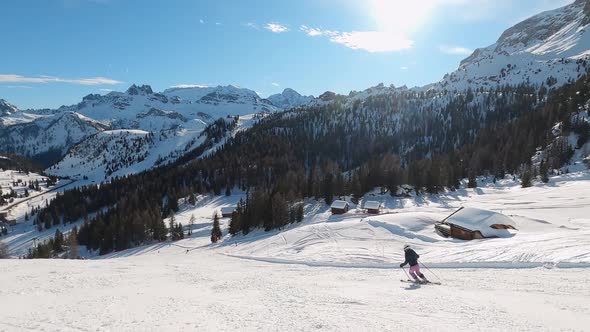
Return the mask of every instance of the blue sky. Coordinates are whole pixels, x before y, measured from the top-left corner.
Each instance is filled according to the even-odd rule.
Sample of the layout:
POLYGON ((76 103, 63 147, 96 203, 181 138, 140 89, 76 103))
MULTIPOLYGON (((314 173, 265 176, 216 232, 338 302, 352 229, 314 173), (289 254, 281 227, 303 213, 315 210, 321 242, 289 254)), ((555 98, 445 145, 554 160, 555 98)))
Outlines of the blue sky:
POLYGON ((414 86, 434 82, 457 67, 458 63, 474 49, 492 44, 506 28, 534 14, 573 2, 573 0, 231 0, 172 0, 168 1, 134 0, 4 0, 2 4, 0 67, 0 97, 22 108, 54 107, 76 103, 88 93, 106 93, 110 90, 123 91, 132 83, 149 84, 157 91, 183 84, 206 85, 235 85, 252 89, 264 97, 290 87, 304 94, 318 95, 328 90, 340 93, 364 89, 379 83, 414 86))

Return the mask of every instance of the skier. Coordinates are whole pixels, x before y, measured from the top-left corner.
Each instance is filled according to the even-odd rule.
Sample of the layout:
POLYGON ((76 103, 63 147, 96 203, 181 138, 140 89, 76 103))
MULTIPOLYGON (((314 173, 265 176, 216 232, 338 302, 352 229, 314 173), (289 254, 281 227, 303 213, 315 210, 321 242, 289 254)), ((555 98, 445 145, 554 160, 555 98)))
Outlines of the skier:
POLYGON ((428 283, 429 281, 420 271, 420 267, 418 261, 419 255, 408 245, 404 246, 405 257, 405 261, 399 265, 402 269, 406 264, 410 265, 409 273, 415 282, 424 283, 428 283))

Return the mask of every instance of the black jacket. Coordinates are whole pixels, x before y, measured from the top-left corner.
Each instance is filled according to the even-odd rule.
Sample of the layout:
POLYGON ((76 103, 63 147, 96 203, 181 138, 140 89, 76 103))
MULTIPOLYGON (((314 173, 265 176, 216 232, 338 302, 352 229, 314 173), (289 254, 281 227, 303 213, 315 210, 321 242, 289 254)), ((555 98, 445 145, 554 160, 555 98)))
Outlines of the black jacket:
POLYGON ((400 266, 404 266, 407 264, 411 265, 409 266, 414 266, 418 264, 418 258, 420 257, 413 249, 409 249, 405 251, 405 260, 403 264, 400 266))

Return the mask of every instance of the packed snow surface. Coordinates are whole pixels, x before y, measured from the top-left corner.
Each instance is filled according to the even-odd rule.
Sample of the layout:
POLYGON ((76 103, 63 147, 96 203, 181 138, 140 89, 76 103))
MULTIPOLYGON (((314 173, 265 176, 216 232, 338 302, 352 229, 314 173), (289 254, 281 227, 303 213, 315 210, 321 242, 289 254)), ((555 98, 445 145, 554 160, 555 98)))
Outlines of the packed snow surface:
POLYGON ((381 215, 369 215, 363 209, 354 209, 343 215, 332 215, 326 204, 310 203, 306 209, 306 219, 303 224, 274 234, 264 233, 228 239, 238 245, 228 251, 231 255, 272 262, 358 267, 394 267, 402 258, 404 244, 408 243, 418 250, 424 262, 443 267, 482 266, 517 267, 551 265, 566 266, 590 266, 590 176, 586 171, 553 177, 548 185, 539 184, 531 188, 522 189, 519 182, 511 179, 501 180, 495 184, 487 179, 480 178, 480 188, 463 189, 440 196, 425 196, 400 199, 376 193, 365 196, 365 200, 379 201, 385 206, 381 215), (435 233, 434 225, 462 207, 477 208, 499 213, 509 217, 518 231, 511 231, 506 238, 468 241, 444 238, 435 233), (257 236, 256 241, 250 239, 257 236))
POLYGON ((304 221, 281 231, 265 232, 257 230, 245 236, 227 236, 228 218, 220 220, 225 237, 220 244, 210 245, 211 216, 225 207, 233 207, 245 194, 237 191, 230 196, 198 196, 194 206, 182 201, 176 220, 186 226, 192 215, 195 219, 192 237, 178 242, 149 245, 88 260, 4 260, 0 264, 0 330, 75 331, 248 330, 281 331, 454 331, 458 330, 517 331, 585 330, 590 324, 590 201, 590 176, 586 170, 550 178, 552 182, 524 189, 511 179, 494 182, 484 178, 478 179, 479 188, 466 189, 440 196, 396 198, 376 192, 365 195, 364 200, 378 201, 384 205, 383 215, 371 216, 351 203, 352 210, 342 216, 332 216, 326 203, 311 201, 306 202, 304 221), (509 238, 463 241, 443 238, 434 233, 433 224, 445 218, 460 206, 475 207, 503 213, 513 219, 519 231, 509 238), (398 265, 403 259, 403 244, 411 244, 420 255, 424 273, 432 280, 441 280, 443 285, 417 285, 400 282, 407 277, 398 265))
POLYGON ((163 244, 151 248, 141 255, 102 260, 75 261, 63 260, 37 261, 3 261, 0 265, 0 330, 13 331, 313 331, 455 331, 459 330, 526 331, 584 330, 590 325, 590 270, 586 269, 436 269, 432 271, 443 278, 444 286, 413 285, 399 282, 404 273, 399 269, 355 269, 276 264, 237 259, 219 254, 219 250, 207 247, 187 252, 182 248, 163 244))

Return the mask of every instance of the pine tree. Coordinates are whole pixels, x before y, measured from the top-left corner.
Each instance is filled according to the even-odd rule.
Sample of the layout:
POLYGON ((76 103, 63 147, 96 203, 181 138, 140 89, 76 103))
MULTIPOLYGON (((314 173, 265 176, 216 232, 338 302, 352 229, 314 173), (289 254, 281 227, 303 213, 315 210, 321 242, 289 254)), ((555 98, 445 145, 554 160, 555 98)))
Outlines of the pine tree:
POLYGON ((178 212, 179 209, 178 202, 177 198, 175 194, 169 194, 168 197, 168 206, 172 211, 177 212, 178 212))
POLYGON ((68 247, 68 258, 73 259, 77 259, 79 256, 79 247, 77 237, 77 227, 74 227, 70 233, 68 235, 66 243, 67 243, 68 247))
POLYGON ((53 224, 52 221, 53 221, 51 217, 50 216, 46 216, 44 222, 44 226, 46 230, 47 228, 47 230, 51 228, 53 224))
POLYGON ((298 204, 296 208, 296 222, 298 223, 302 222, 302 221, 304 217, 304 213, 303 204, 301 203, 302 204, 298 204))
POLYGON ((241 227, 241 215, 236 211, 235 210, 232 214, 230 222, 229 231, 229 232, 232 236, 237 234, 240 231, 241 227))
POLYGON ((527 188, 532 186, 532 175, 530 169, 527 168, 523 173, 521 179, 521 184, 522 188, 527 188))
POLYGON ((220 228, 219 217, 216 211, 213 216, 213 225, 211 233, 211 241, 212 243, 216 243, 220 240, 222 236, 222 232, 220 228))
POLYGON ((157 241, 165 241, 167 236, 167 231, 166 226, 163 220, 158 216, 154 223, 153 228, 152 226, 153 239, 157 241))
POLYGON ((269 231, 275 228, 281 228, 288 224, 289 219, 287 202, 284 199, 280 193, 276 193, 272 198, 272 221, 271 225, 273 226, 268 225, 265 227, 265 231, 269 231))
POLYGON ((176 228, 174 211, 173 210, 170 212, 169 223, 169 229, 168 227, 169 235, 169 239, 173 241, 176 240, 175 236, 176 232, 176 228))
POLYGON ((352 178, 351 184, 352 198, 351 200, 357 205, 359 201, 362 197, 364 193, 363 192, 358 174, 355 173, 352 178))
POLYGON ((188 203, 194 206, 196 203, 195 195, 194 194, 190 194, 188 199, 188 203))
POLYGON ((178 223, 177 226, 177 239, 184 239, 184 234, 183 227, 182 223, 178 223))
POLYGON ((477 188, 477 179, 474 172, 470 172, 468 178, 468 188, 477 188))
POLYGON ((549 181, 548 172, 548 168, 547 163, 546 163, 543 161, 541 161, 540 167, 540 171, 541 181, 545 183, 548 183, 549 181))
POLYGON ((62 232, 58 229, 57 228, 53 239, 53 249, 54 253, 60 253, 64 251, 63 247, 64 241, 64 237, 62 232))
POLYGON ((231 196, 231 189, 229 185, 226 187, 225 194, 225 196, 231 196))
POLYGON ((327 205, 331 205, 333 201, 333 175, 331 174, 326 174, 326 175, 323 182, 323 192, 325 201, 327 205))

